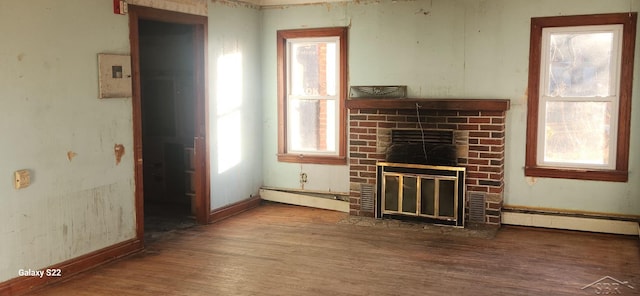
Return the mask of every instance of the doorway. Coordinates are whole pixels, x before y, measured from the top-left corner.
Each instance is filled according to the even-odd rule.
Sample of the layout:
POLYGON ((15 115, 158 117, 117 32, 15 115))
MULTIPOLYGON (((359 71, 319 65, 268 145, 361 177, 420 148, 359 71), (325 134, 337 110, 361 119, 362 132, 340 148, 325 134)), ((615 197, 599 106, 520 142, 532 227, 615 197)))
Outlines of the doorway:
POLYGON ((130 21, 134 93, 133 97, 135 160, 137 238, 147 243, 161 237, 164 232, 208 222, 209 206, 206 181, 205 108, 204 65, 206 17, 202 17, 142 7, 132 6, 130 10, 130 21))

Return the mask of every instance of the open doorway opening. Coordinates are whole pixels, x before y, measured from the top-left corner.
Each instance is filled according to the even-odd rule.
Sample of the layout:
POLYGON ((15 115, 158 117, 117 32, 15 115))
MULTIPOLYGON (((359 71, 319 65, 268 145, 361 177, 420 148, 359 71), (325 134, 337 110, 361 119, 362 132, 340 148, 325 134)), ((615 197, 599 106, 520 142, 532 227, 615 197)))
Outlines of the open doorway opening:
POLYGON ((194 25, 145 20, 139 20, 138 26, 139 38, 142 125, 144 212, 145 242, 152 240, 169 230, 195 225, 195 177, 194 151, 196 96, 193 52, 195 30, 194 25))

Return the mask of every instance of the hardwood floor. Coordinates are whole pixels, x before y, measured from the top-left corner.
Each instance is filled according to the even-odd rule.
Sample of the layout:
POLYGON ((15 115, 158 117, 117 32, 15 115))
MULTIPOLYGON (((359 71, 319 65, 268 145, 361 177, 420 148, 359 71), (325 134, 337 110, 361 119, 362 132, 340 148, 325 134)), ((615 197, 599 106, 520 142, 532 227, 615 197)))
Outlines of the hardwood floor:
POLYGON ((492 238, 466 237, 400 227, 360 226, 338 222, 346 218, 344 213, 279 204, 266 203, 259 207, 215 224, 180 230, 148 246, 146 251, 77 276, 63 283, 40 290, 33 295, 365 295, 595 295, 605 282, 615 284, 610 278, 583 290, 585 286, 607 276, 626 282, 633 288, 620 284, 607 286, 616 288, 624 295, 640 294, 640 244, 637 237, 513 227, 504 227, 492 238))

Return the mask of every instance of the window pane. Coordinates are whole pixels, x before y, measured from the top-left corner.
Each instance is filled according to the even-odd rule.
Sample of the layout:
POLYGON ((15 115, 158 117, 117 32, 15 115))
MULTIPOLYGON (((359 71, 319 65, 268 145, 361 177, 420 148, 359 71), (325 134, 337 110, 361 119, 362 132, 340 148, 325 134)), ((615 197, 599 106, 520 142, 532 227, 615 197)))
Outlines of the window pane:
POLYGON ((613 47, 614 32, 599 32, 595 33, 556 33, 550 34, 549 54, 548 58, 549 76, 547 95, 552 96, 574 97, 597 96, 608 96, 614 94, 613 86, 610 82, 611 74, 611 58, 613 47))
POLYGON ((610 129, 612 104, 608 102, 546 102, 546 118, 544 134, 544 162, 572 163, 605 165, 609 165, 609 151, 611 140, 610 129))
POLYGON ((337 48, 337 42, 291 42, 291 59, 289 91, 291 95, 298 96, 336 96, 336 70, 337 48))
POLYGON ((290 146, 292 151, 336 152, 336 134, 337 132, 335 123, 336 111, 336 102, 332 100, 307 100, 295 99, 290 101, 289 106, 289 128, 290 146))

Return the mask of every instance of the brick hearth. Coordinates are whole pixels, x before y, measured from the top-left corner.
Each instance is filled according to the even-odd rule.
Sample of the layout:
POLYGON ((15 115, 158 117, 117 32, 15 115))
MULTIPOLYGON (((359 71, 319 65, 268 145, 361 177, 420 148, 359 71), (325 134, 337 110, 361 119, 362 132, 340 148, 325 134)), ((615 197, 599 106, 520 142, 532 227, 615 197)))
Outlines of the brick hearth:
POLYGON ((390 134, 392 129, 419 129, 421 124, 423 129, 452 129, 457 139, 463 139, 465 143, 458 143, 458 164, 467 168, 466 181, 467 192, 479 192, 487 194, 485 206, 486 214, 485 223, 499 225, 501 221, 501 213, 504 185, 505 114, 509 107, 509 100, 463 100, 447 99, 443 100, 427 99, 349 99, 346 104, 349 111, 349 138, 350 180, 350 214, 358 216, 374 216, 374 211, 366 211, 361 208, 361 183, 376 185, 376 163, 385 160, 385 153, 391 141, 390 134), (419 107, 416 111, 416 103, 419 107))

